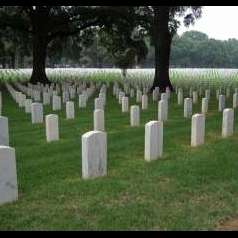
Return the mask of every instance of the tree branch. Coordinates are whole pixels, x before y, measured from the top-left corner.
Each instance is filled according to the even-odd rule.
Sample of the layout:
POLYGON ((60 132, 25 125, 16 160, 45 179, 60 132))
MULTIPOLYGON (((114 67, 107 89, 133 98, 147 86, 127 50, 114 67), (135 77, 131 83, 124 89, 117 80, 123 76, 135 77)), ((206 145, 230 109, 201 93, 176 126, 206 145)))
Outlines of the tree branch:
POLYGON ((81 31, 89 27, 94 26, 101 21, 97 20, 99 19, 96 20, 92 22, 90 22, 81 26, 81 27, 75 30, 66 32, 67 31, 59 31, 55 33, 51 34, 48 36, 48 40, 50 41, 55 38, 58 37, 64 37, 71 36, 77 34, 81 31))
POLYGON ((4 28, 9 27, 15 30, 16 30, 27 33, 32 33, 31 29, 30 31, 29 28, 29 22, 25 19, 21 17, 20 19, 19 16, 17 14, 15 15, 10 16, 6 14, 1 14, 0 21, 0 28, 2 29, 6 29, 4 28))

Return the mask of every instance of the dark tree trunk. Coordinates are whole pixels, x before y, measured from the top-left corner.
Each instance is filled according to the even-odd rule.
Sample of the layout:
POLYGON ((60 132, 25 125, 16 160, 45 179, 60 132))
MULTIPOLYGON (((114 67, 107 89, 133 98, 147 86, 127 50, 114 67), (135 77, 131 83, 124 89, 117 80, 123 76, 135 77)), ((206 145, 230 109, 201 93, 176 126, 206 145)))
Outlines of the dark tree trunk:
POLYGON ((13 69, 15 69, 15 54, 12 54, 10 58, 11 59, 10 63, 10 67, 13 69))
POLYGON ((42 36, 38 33, 33 35, 33 69, 30 82, 34 84, 35 84, 38 82, 45 84, 49 83, 49 81, 46 75, 45 66, 46 59, 47 45, 48 43, 46 37, 48 36, 42 36))
POLYGON ((49 83, 49 81, 46 75, 45 67, 46 61, 47 50, 47 46, 49 42, 48 35, 48 17, 49 11, 37 6, 35 14, 33 14, 31 18, 33 30, 33 69, 30 82, 34 84, 38 83, 39 82, 45 84, 49 83))
POLYGON ((172 37, 169 31, 169 25, 168 27, 169 19, 169 6, 154 6, 154 33, 155 55, 155 75, 153 85, 151 89, 151 91, 156 87, 160 87, 160 91, 164 92, 166 89, 166 87, 169 87, 171 91, 175 91, 174 90, 169 78, 169 67, 170 53, 172 37))

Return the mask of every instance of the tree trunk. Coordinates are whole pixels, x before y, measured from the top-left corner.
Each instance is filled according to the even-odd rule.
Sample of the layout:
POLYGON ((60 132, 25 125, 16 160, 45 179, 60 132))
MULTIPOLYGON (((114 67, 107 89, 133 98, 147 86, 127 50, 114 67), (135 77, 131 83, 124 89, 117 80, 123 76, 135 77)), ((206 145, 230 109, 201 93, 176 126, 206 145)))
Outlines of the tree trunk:
POLYGON ((160 87, 160 91, 164 92, 166 89, 166 87, 169 87, 171 91, 175 91, 174 90, 169 78, 169 67, 170 53, 172 37, 171 36, 168 25, 169 21, 169 6, 154 6, 154 32, 155 54, 155 75, 153 85, 151 89, 151 91, 156 87, 160 87))
POLYGON ((33 69, 30 82, 34 84, 39 82, 45 84, 49 83, 49 81, 46 75, 45 69, 46 61, 47 50, 47 46, 49 42, 48 35, 48 24, 49 18, 48 20, 49 9, 44 9, 40 6, 36 6, 36 8, 35 12, 31 17, 33 32, 33 69))
POLYGON ((38 82, 45 84, 49 83, 49 81, 46 75, 45 69, 46 57, 47 45, 48 43, 46 38, 48 37, 46 36, 42 36, 38 33, 34 33, 36 34, 33 34, 33 69, 30 82, 34 84, 35 84, 38 82))
POLYGON ((11 62, 10 66, 11 65, 10 67, 13 69, 15 69, 15 54, 12 54, 10 58, 11 59, 10 64, 11 62))

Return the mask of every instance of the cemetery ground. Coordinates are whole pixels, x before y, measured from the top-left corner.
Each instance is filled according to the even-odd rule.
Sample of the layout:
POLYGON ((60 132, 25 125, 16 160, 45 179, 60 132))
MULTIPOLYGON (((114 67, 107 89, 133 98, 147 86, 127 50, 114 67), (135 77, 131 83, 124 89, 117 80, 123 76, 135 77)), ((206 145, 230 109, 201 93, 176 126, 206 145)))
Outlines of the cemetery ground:
MULTIPOLYGON (((75 119, 66 121, 65 110, 65 104, 62 110, 55 113, 59 115, 59 123, 60 141, 46 143, 45 124, 31 124, 31 115, 24 112, 24 108, 19 108, 10 96, 7 90, 3 91, 3 115, 9 118, 9 128, 10 146, 15 148, 16 152, 19 197, 18 201, 0 206, 0 230, 151 230, 216 230, 223 219, 235 218, 238 213, 238 125, 238 112, 235 108, 234 135, 225 139, 221 138, 222 118, 222 112, 218 112, 218 102, 213 94, 209 103, 209 109, 206 118, 205 144, 194 148, 190 147, 191 125, 191 119, 183 118, 183 106, 177 105, 177 97, 175 93, 170 95, 168 121, 164 123, 164 135, 163 158, 150 162, 144 161, 144 140, 145 124, 151 120, 157 120, 157 102, 153 102, 150 95, 148 109, 140 112, 140 127, 130 127, 130 113, 121 113, 121 107, 109 89, 107 95, 107 103, 105 107, 105 129, 107 133, 108 153, 108 163, 107 176, 83 181, 81 170, 81 135, 93 129, 93 119, 94 97, 90 98, 85 109, 80 109, 75 105, 75 119)), ((201 111, 201 97, 199 103, 193 105, 193 114, 201 111)), ((51 106, 44 106, 44 116, 52 113, 51 106)), ((226 102, 226 108, 232 108, 232 96, 226 102)), ((136 104, 135 99, 129 98, 130 105, 136 104)))

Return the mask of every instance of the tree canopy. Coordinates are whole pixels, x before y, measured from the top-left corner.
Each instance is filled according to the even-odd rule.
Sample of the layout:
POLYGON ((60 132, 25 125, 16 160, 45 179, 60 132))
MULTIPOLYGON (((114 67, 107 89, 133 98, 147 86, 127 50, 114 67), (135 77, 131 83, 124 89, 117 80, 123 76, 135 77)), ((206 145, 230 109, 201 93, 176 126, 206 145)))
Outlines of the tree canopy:
MULTIPOLYGON (((30 36, 32 46, 33 70, 30 82, 35 83, 39 81, 43 83, 49 83, 45 71, 46 63, 48 66, 47 58, 57 63, 57 59, 64 55, 69 58, 71 58, 71 62, 81 57, 80 52, 91 44, 99 50, 98 39, 95 46, 95 36, 101 40, 102 51, 106 49, 110 56, 113 60, 113 64, 123 69, 134 66, 145 59, 148 52, 148 43, 154 46, 154 54, 155 77, 153 87, 159 86, 163 92, 167 86, 173 89, 169 79, 169 65, 172 40, 180 24, 178 17, 182 17, 185 25, 193 24, 196 18, 201 16, 201 6, 93 6, 15 6, 11 7, 5 6, 0 9, 0 29, 5 29, 9 27, 15 31, 30 36), (66 45, 70 47, 65 51, 66 45)), ((99 62, 99 54, 98 53, 96 59, 97 65, 99 62)))

